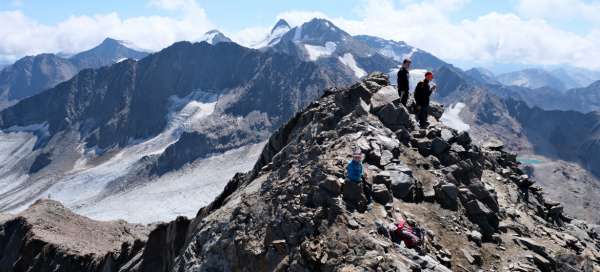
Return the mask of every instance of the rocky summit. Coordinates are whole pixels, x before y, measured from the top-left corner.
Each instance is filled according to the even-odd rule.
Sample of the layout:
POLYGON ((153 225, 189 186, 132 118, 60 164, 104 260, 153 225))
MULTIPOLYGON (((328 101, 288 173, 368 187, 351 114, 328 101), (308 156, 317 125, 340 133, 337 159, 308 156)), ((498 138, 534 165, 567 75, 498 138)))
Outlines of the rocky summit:
MULTIPOLYGON (((397 103, 397 95, 384 74, 372 74, 348 88, 326 90, 323 96, 298 114, 271 136, 253 170, 234 177, 215 201, 200 210, 194 219, 179 218, 172 222, 153 226, 147 237, 138 238, 141 249, 135 251, 126 246, 99 245, 118 240, 120 233, 104 230, 102 243, 83 236, 72 237, 68 244, 46 235, 37 235, 33 243, 30 233, 42 224, 48 230, 60 230, 65 222, 50 222, 25 217, 15 226, 15 219, 0 217, 0 271, 67 271, 72 262, 87 262, 82 270, 93 271, 598 271, 600 267, 600 228, 563 215, 561 204, 547 199, 542 189, 520 169, 515 155, 504 151, 504 145, 496 141, 480 146, 473 144, 468 133, 455 131, 439 122, 443 109, 439 104, 432 107, 429 128, 418 129, 413 106, 405 107, 397 103), (425 230, 424 250, 418 252, 392 240, 391 229, 402 218, 413 221, 425 230), (361 188, 345 181, 345 167, 356 148, 365 153, 366 181, 372 185, 372 201, 368 201, 361 188), (93 252, 81 252, 76 244, 84 242, 90 247, 99 247, 93 252), (27 257, 31 262, 18 262, 27 257), (26 243, 28 247, 14 245, 26 243)), ((93 224, 78 224, 83 228, 95 228, 93 224)), ((131 226, 123 225, 121 229, 130 233, 131 226)), ((60 207, 56 215, 69 213, 60 207)), ((132 245, 128 239, 122 245, 132 245)))

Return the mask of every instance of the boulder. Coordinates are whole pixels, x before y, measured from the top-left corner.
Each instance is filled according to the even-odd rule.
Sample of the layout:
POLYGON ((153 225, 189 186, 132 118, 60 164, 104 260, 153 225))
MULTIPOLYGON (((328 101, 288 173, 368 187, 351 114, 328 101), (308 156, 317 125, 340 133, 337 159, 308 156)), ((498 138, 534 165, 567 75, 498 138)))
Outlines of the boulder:
POLYGON ((464 147, 465 148, 469 149, 468 148, 472 141, 469 134, 465 131, 461 132, 455 137, 455 142, 464 147))
POLYGON ((341 195, 343 182, 338 178, 334 176, 328 176, 324 181, 319 184, 320 188, 335 196, 341 195))
POLYGON ((420 154, 424 156, 428 156, 431 152, 431 147, 432 141, 426 138, 423 138, 419 139, 414 139, 413 143, 414 145, 418 150, 420 154))
POLYGON ((390 171, 391 185, 391 189, 394 197, 405 200, 408 199, 411 193, 411 190, 414 184, 414 179, 410 176, 402 172, 394 171, 390 171))
POLYGON ((389 103, 385 105, 375 113, 385 125, 389 128, 394 131, 402 128, 403 127, 412 127, 412 124, 410 120, 410 116, 408 112, 405 107, 401 105, 397 105, 393 103, 389 103))
POLYGON ((392 163, 385 166, 385 168, 386 171, 396 171, 401 172, 408 175, 412 177, 412 169, 406 165, 402 163, 392 163))
POLYGON ((382 171, 378 173, 373 177, 373 183, 376 184, 384 184, 387 188, 391 188, 391 181, 390 172, 386 171, 382 171))
POLYGON ((356 106, 354 112, 357 116, 363 116, 369 114, 369 105, 361 98, 359 98, 359 102, 356 106))
POLYGON ((438 156, 446 152, 450 149, 450 145, 440 137, 437 137, 433 139, 431 143, 431 151, 434 155, 438 156))
POLYGON ((360 183, 352 182, 345 182, 343 186, 343 199, 348 202, 354 205, 359 205, 357 206, 364 205, 366 202, 366 198, 363 192, 362 187, 360 183))
POLYGON ((387 86, 380 89, 374 94, 373 95, 371 99, 371 109, 374 113, 378 112, 381 108, 387 104, 392 103, 400 99, 398 92, 395 87, 391 86, 387 86))
POLYGON ((452 152, 454 152, 460 154, 466 152, 465 148, 462 146, 458 144, 455 143, 451 145, 450 150, 452 152))
POLYGON ((381 154, 380 161, 379 165, 384 166, 385 166, 391 163, 392 159, 393 159, 393 155, 391 151, 387 150, 383 150, 381 154))
POLYGON ((457 186, 451 183, 445 183, 435 187, 435 191, 436 195, 435 196, 438 203, 443 207, 448 209, 455 210, 458 208, 458 196, 459 192, 457 186))
POLYGON ((501 151, 504 147, 504 143, 497 139, 491 138, 493 139, 488 139, 487 141, 483 143, 482 147, 486 149, 497 151, 501 151))
POLYGON ((392 196, 389 191, 387 187, 383 184, 373 184, 372 187, 372 196, 375 201, 379 203, 384 205, 392 200, 392 196))
POLYGON ((445 128, 441 130, 441 134, 440 137, 445 141, 449 143, 450 143, 454 140, 455 134, 452 130, 450 130, 445 128))
POLYGON ((430 104, 429 111, 429 115, 433 117, 437 120, 438 120, 442 117, 444 110, 444 106, 438 103, 433 102, 431 103, 430 104))

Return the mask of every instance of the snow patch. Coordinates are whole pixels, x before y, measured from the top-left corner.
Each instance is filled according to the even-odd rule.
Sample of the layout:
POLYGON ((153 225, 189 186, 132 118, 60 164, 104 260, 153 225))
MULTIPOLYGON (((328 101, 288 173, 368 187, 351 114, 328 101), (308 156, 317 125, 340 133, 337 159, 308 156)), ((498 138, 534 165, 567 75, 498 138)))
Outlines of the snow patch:
MULTIPOLYGON (((110 183, 129 174, 138 161, 143 157, 160 154, 170 145, 177 141, 182 133, 214 112, 218 96, 213 93, 198 90, 185 97, 171 97, 168 118, 168 124, 165 130, 154 138, 129 145, 105 161, 92 163, 93 152, 86 152, 82 144, 79 148, 82 157, 75 164, 73 169, 65 173, 58 173, 50 175, 27 185, 26 189, 20 189, 4 196, 0 200, 0 207, 5 207, 25 199, 32 199, 28 203, 12 208, 7 212, 18 212, 26 208, 38 198, 51 198, 60 201, 78 213, 82 207, 93 208, 95 213, 100 213, 104 215, 103 219, 107 219, 112 212, 114 207, 97 205, 99 195, 105 190, 110 183)), ((38 138, 30 133, 34 131, 38 134, 47 130, 46 124, 23 127, 12 127, 9 134, 0 132, 0 178, 0 193, 22 186, 24 182, 28 182, 28 175, 10 170, 30 154, 38 138)), ((163 205, 159 197, 148 206, 157 207, 163 205)), ((224 177, 211 174, 215 180, 224 177)), ((120 206, 127 206, 124 201, 120 202, 120 206)), ((239 169, 232 166, 232 171, 239 169)), ((147 198, 143 194, 139 198, 147 198)), ((215 195, 219 191, 212 191, 215 195)), ((131 218, 122 217, 127 220, 131 218)))
POLYGON ((446 109, 441 118, 443 124, 460 132, 469 130, 470 126, 463 121, 460 117, 460 114, 466 105, 460 102, 453 105, 446 109))
POLYGON ((341 62, 352 70, 357 78, 361 78, 367 75, 367 73, 362 69, 358 66, 352 54, 350 53, 345 53, 342 57, 338 57, 338 58, 341 62))
POLYGON ((198 161, 178 171, 167 174, 145 185, 123 193, 113 195, 96 202, 89 202, 77 207, 76 212, 90 217, 97 220, 111 220, 122 218, 134 223, 148 223, 173 220, 177 216, 194 217, 200 207, 206 206, 222 191, 229 180, 237 173, 251 170, 259 156, 265 143, 263 142, 258 144, 252 145, 229 151, 223 154, 198 161))
POLYGON ((319 58, 324 57, 331 56, 335 51, 338 45, 333 42, 327 42, 326 41, 325 46, 320 46, 314 45, 304 44, 305 49, 308 54, 309 60, 314 61, 318 60, 319 58))
POLYGON ((115 61, 115 63, 119 63, 128 59, 129 58, 123 57, 125 58, 120 58, 115 61))

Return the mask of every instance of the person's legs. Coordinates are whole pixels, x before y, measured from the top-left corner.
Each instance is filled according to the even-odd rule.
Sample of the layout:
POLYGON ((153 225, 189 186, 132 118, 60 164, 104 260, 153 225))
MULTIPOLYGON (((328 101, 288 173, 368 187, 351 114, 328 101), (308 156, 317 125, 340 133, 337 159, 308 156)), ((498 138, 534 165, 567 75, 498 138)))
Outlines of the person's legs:
POLYGON ((400 93, 401 103, 405 106, 407 105, 409 94, 407 90, 405 91, 400 91, 400 93))
POLYGON ((363 179, 362 183, 363 191, 367 200, 367 201, 369 204, 372 200, 372 185, 367 182, 363 179))
POLYGON ((419 119, 420 126, 424 128, 425 127, 427 126, 427 121, 429 106, 427 105, 419 105, 418 119, 419 119))

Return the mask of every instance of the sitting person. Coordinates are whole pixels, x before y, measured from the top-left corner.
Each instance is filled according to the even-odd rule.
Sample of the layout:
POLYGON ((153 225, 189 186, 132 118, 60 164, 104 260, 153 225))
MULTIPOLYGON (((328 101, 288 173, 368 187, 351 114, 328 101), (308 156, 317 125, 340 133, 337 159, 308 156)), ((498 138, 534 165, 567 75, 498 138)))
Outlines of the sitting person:
POLYGON ((404 244, 407 248, 416 249, 420 251, 424 242, 424 233, 422 229, 417 227, 414 222, 410 222, 401 219, 399 223, 395 225, 394 229, 390 233, 393 241, 397 243, 404 242, 404 244))
POLYGON ((364 206, 360 204, 366 204, 371 202, 371 185, 366 181, 367 173, 365 168, 362 162, 363 158, 363 154, 359 149, 353 152, 352 158, 349 162, 346 168, 346 183, 344 187, 344 199, 349 201, 360 206, 364 206), (365 201, 368 203, 363 203, 365 201))

